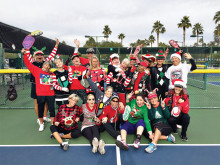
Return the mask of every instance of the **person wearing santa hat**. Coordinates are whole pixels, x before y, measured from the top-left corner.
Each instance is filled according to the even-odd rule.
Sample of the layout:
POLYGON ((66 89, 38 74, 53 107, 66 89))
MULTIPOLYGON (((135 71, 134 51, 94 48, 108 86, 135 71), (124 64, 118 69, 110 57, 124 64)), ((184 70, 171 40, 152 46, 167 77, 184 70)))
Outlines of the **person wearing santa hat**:
POLYGON ((165 102, 167 106, 168 106, 171 113, 171 117, 168 120, 168 121, 172 128, 174 133, 177 133, 177 124, 183 125, 182 126, 181 137, 183 141, 187 141, 188 139, 186 134, 188 126, 190 122, 190 117, 188 113, 189 111, 189 97, 186 93, 185 95, 183 88, 186 88, 186 85, 184 81, 180 79, 176 79, 172 81, 172 86, 173 90, 170 92, 169 97, 165 99, 165 102))
POLYGON ((173 65, 172 66, 168 68, 167 73, 166 71, 165 75, 169 80, 169 89, 172 89, 172 80, 176 79, 180 79, 184 81, 185 84, 187 84, 187 82, 188 72, 192 71, 196 69, 197 69, 195 62, 192 57, 189 53, 184 53, 184 55, 185 59, 189 59, 191 65, 186 64, 188 63, 181 63, 181 56, 182 50, 171 55, 170 59, 171 59, 173 65))
POLYGON ((157 94, 153 92, 151 92, 148 94, 148 98, 150 101, 150 103, 147 101, 146 105, 148 109, 148 115, 149 119, 151 122, 152 129, 154 133, 154 137, 149 145, 145 150, 147 153, 151 153, 155 150, 157 149, 157 142, 160 140, 166 140, 175 143, 175 137, 171 134, 172 130, 171 126, 167 123, 169 122, 166 120, 170 118, 170 114, 169 110, 164 101, 164 100, 159 101, 158 98, 157 94))
POLYGON ((149 54, 145 54, 147 55, 142 55, 142 58, 141 56, 142 61, 146 63, 148 67, 153 67, 153 65, 155 61, 155 57, 149 54))
POLYGON ((146 88, 149 92, 150 90, 150 74, 149 70, 147 70, 148 65, 144 62, 141 62, 138 67, 138 72, 135 73, 133 77, 132 82, 131 82, 133 86, 132 87, 134 93, 137 94, 141 93, 143 94, 147 93, 145 91, 146 88))
POLYGON ((162 50, 158 50, 158 53, 156 55, 156 60, 157 64, 153 67, 152 66, 151 73, 151 86, 152 90, 157 89, 155 88, 159 89, 157 91, 158 98, 160 98, 164 99, 166 94, 168 94, 168 90, 169 80, 166 78, 165 73, 167 70, 169 66, 168 64, 163 64, 165 60, 165 55, 162 50))

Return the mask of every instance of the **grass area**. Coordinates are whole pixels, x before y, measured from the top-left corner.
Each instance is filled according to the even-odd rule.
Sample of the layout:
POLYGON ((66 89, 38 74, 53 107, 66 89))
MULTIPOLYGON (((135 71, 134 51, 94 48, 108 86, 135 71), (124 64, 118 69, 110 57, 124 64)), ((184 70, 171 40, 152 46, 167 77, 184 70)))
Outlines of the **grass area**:
MULTIPOLYGON (((0 110, 1 117, 0 124, 0 130, 1 134, 0 139, 0 145, 13 145, 43 144, 57 144, 56 140, 49 137, 51 133, 49 129, 51 123, 46 123, 46 127, 43 132, 39 132, 38 129, 39 127, 36 121, 37 118, 33 110, 16 110, 9 109, 5 110, 0 110)), ((220 122, 219 118, 220 114, 220 109, 191 109, 189 113, 191 117, 190 125, 187 132, 189 140, 188 142, 183 142, 177 134, 175 135, 177 144, 220 144, 220 133, 219 128, 220 122)), ((89 144, 88 140, 82 136, 76 139, 70 139, 70 144, 89 144)), ((106 132, 101 133, 101 138, 108 144, 114 144, 115 140, 106 132)), ((135 136, 130 134, 127 139, 127 143, 133 143, 135 136)), ((146 144, 151 141, 142 136, 141 143, 146 144)), ((161 143, 169 144, 169 142, 165 141, 158 142, 161 143)), ((180 129, 179 132, 180 135, 180 129)))

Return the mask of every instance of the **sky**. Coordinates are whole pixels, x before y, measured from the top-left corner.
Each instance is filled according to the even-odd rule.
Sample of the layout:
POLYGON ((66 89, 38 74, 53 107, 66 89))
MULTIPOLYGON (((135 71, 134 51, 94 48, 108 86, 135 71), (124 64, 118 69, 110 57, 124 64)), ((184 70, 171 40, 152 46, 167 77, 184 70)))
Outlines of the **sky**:
MULTIPOLYGON (((183 40, 183 30, 177 27, 177 25, 184 16, 189 16, 192 25, 200 22, 204 30, 203 38, 205 43, 213 41, 213 32, 216 26, 213 20, 215 13, 220 10, 220 0, 211 0, 207 1, 201 0, 168 0, 164 1, 160 0, 77 0, 0 0, 0 21, 7 24, 29 31, 39 30, 43 31, 43 36, 53 39, 57 38, 61 41, 65 41, 69 45, 74 46, 74 39, 76 38, 80 40, 82 46, 84 45, 87 39, 85 35, 95 36, 103 36, 102 32, 105 25, 109 25, 112 32, 109 38, 109 41, 120 42, 117 36, 121 33, 125 33, 125 38, 123 41, 123 46, 129 46, 130 43, 135 42, 139 39, 147 39, 151 34, 153 24, 158 20, 165 26, 166 30, 165 34, 160 34, 160 42, 168 43, 169 40, 173 39, 182 42, 183 40)), ((188 46, 192 45, 196 42, 196 38, 191 38, 192 28, 186 29, 186 45, 188 46)), ((99 42, 105 39, 101 37, 97 39, 99 42)), ((153 34, 156 39, 156 33, 153 33, 153 34)), ((152 45, 156 47, 156 42, 152 45)))

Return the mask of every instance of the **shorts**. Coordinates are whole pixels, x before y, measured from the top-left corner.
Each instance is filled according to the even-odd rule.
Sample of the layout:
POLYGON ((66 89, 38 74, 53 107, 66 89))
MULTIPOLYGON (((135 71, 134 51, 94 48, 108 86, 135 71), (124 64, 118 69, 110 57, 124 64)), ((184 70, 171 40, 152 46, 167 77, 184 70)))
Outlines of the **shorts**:
POLYGON ((169 135, 172 131, 172 129, 170 125, 167 123, 160 122, 153 124, 152 128, 153 126, 153 130, 155 133, 156 127, 161 133, 161 135, 165 135, 165 136, 169 135))
POLYGON ((32 84, 31 87, 31 98, 36 99, 37 99, 36 90, 36 84, 34 83, 30 83, 32 84))
POLYGON ((145 124, 143 120, 141 119, 135 124, 133 124, 129 122, 125 122, 121 127, 121 131, 123 129, 124 130, 129 134, 136 134, 137 130, 137 129, 139 126, 143 126, 145 129, 145 124))

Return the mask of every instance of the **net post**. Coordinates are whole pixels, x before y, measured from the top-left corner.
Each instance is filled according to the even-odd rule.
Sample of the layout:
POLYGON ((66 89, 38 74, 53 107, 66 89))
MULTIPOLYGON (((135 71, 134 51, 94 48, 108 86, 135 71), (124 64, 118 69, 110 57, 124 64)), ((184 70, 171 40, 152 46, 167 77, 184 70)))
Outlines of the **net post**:
MULTIPOLYGON (((4 57, 4 52, 3 45, 4 44, 0 43, 0 69, 4 69, 4 60, 5 62, 4 57)), ((3 89, 2 94, 3 92, 3 97, 7 96, 6 95, 6 91, 5 80, 5 74, 2 74, 2 85, 3 89)), ((3 105, 7 104, 6 103, 6 99, 3 99, 3 105)))
MULTIPOLYGON (((204 85, 203 90, 206 90, 207 84, 207 73, 205 73, 204 78, 204 85)), ((207 69, 207 63, 205 63, 205 69, 207 69)))

